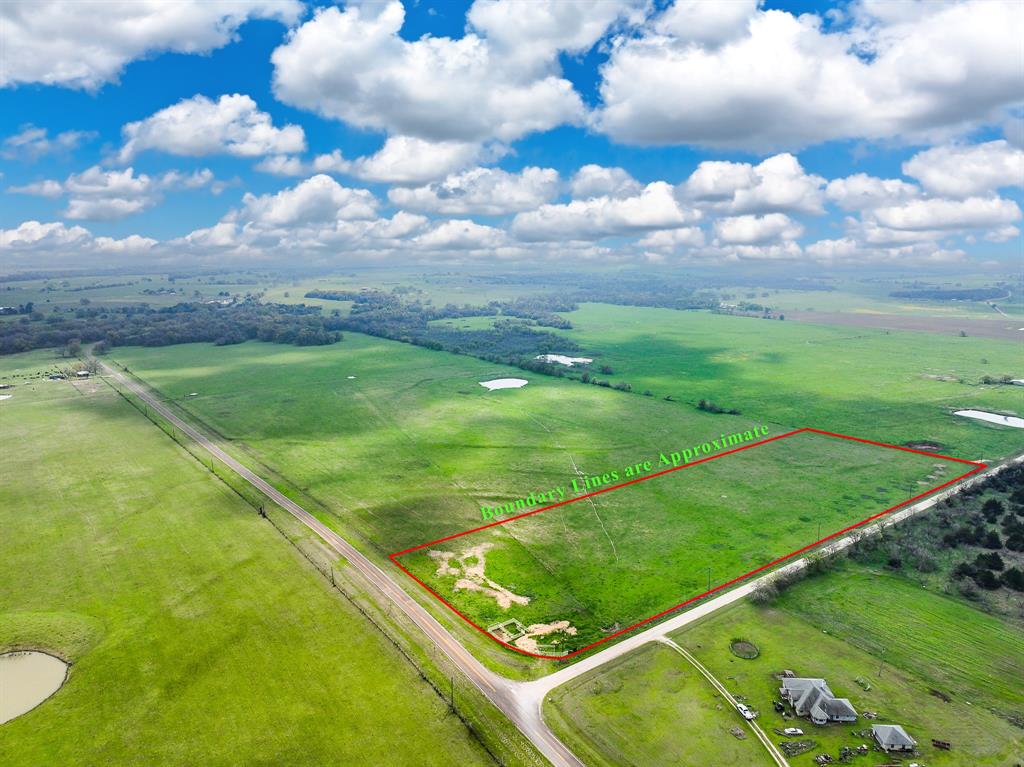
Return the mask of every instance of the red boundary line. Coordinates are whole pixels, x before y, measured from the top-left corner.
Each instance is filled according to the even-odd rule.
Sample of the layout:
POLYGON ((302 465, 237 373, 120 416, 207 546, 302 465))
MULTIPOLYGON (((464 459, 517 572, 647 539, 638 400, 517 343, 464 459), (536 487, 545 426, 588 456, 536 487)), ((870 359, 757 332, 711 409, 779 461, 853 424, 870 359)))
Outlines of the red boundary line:
POLYGON ((518 653, 537 658, 562 661, 579 655, 599 645, 632 631, 794 557, 824 543, 865 525, 987 468, 983 463, 850 436, 808 427, 799 429, 713 455, 708 457, 595 491, 527 512, 418 545, 389 555, 390 560, 407 575, 473 628, 498 643, 518 653), (501 640, 474 622, 400 563, 398 557, 444 542, 605 493, 703 463, 805 432, 813 433, 916 454, 974 466, 972 470, 787 554, 722 584, 563 656, 553 656, 529 652, 501 640))

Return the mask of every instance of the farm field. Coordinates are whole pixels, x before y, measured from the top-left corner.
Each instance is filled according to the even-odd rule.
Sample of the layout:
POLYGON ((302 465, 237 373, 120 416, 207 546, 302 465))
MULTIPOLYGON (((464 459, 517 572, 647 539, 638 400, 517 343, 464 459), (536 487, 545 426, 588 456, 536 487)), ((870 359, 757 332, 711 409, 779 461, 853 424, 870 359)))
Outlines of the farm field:
MULTIPOLYGON (((778 696, 776 675, 785 667, 800 675, 825 678, 836 695, 849 698, 857 710, 878 712, 880 722, 900 723, 918 741, 923 765, 1012 765, 1024 748, 1024 732, 988 707, 996 704, 999 712, 1020 716, 1022 681, 1020 626, 989 616, 960 601, 936 595, 894 576, 875 575, 854 569, 829 573, 797 584, 772 608, 740 603, 672 635, 731 690, 760 712, 759 721, 765 729, 800 726, 820 747, 792 761, 795 767, 813 764, 813 754, 827 751, 835 757, 841 746, 864 742, 851 733, 870 727, 871 720, 817 727, 804 720, 785 720, 771 709, 778 696), (851 641, 852 632, 834 631, 790 608, 806 600, 819 604, 845 582, 860 588, 844 591, 833 610, 863 614, 878 606, 873 628, 864 627, 869 636, 885 635, 885 644, 875 644, 867 651, 865 642, 851 641), (737 637, 754 642, 761 652, 755 660, 740 659, 730 652, 730 642, 737 637), (954 750, 948 753, 931 747, 931 738, 952 742, 954 750), (899 648, 903 645, 929 644, 926 655, 899 648), (1003 677, 996 690, 990 690, 993 677, 1003 677), (950 698, 948 702, 930 691, 934 689, 950 698), (958 669, 951 678, 944 666, 958 669), (866 690, 855 680, 860 679, 871 688, 866 690)), ((868 764, 885 763, 880 755, 868 764)))
MULTIPOLYGON (((180 406, 220 433, 239 454, 269 470, 284 490, 302 495, 322 518, 386 565, 388 554, 481 525, 481 508, 570 483, 577 470, 596 475, 752 425, 750 418, 705 413, 674 403, 531 374, 526 388, 487 393, 477 382, 522 372, 485 362, 349 333, 339 345, 300 350, 256 343, 221 348, 199 344, 159 349, 117 349, 113 356, 180 406)), ((606 635, 612 626, 624 627, 706 590, 710 565, 712 584, 721 583, 816 539, 819 521, 822 535, 864 518, 963 472, 938 471, 932 458, 802 434, 783 450, 780 442, 662 478, 496 529, 486 575, 512 592, 522 588, 537 597, 507 610, 479 595, 470 593, 483 621, 513 617, 520 606, 525 625, 574 618, 577 647, 606 635), (789 497, 807 486, 786 470, 799 463, 818 478, 828 506, 789 497), (680 519, 678 494, 688 492, 689 517, 680 519), (722 511, 736 515, 737 528, 723 532, 722 511), (686 549, 706 544, 706 554, 695 558, 686 549), (833 472, 837 460, 849 471, 841 477, 833 472), (720 497, 735 493, 729 506, 720 497)), ((497 645, 467 628, 464 635, 497 650, 497 645)), ((455 617, 423 592, 422 597, 450 620, 455 617)), ((774 435, 790 430, 783 425, 767 424, 774 435)))
POLYGON ((36 310, 47 314, 52 308, 75 309, 86 307, 103 308, 144 303, 154 307, 172 306, 179 303, 224 298, 218 294, 224 291, 232 295, 255 294, 271 283, 273 278, 263 274, 250 272, 197 275, 188 277, 174 277, 164 274, 120 274, 105 276, 75 276, 13 281, 0 285, 0 305, 11 306, 32 302, 36 310))
POLYGON ((971 470, 972 466, 811 433, 800 433, 643 482, 411 552, 397 561, 482 628, 515 618, 523 627, 570 624, 549 637, 514 639, 515 647, 542 655, 579 649, 705 592, 711 586, 729 581, 971 470))
POLYGON ((328 586, 268 523, 101 381, 57 382, 26 378, 59 362, 50 352, 0 357, 0 381, 16 384, 9 399, 0 402, 0 427, 10 448, 0 453, 0 523, 0 649, 41 648, 73 662, 67 683, 44 705, 0 727, 0 761, 3 765, 190 764, 218 765, 263 764, 490 764, 490 757, 382 634, 328 586), (381 703, 367 706, 366 689, 381 703))
MULTIPOLYGON (((867 283, 860 281, 837 280, 832 283, 836 289, 827 291, 780 289, 761 287, 733 286, 721 288, 735 296, 734 301, 741 300, 764 304, 772 307, 776 313, 803 312, 853 313, 866 314, 870 313, 929 317, 955 317, 981 319, 998 319, 999 315, 984 301, 921 300, 890 296, 890 293, 908 289, 897 281, 867 283)), ((938 281, 939 289, 989 287, 1000 278, 989 275, 978 279, 958 278, 956 283, 938 281)), ((1013 294, 1009 299, 997 300, 996 304, 1008 314, 1020 314, 1024 309, 1019 291, 1013 288, 1013 294)), ((1013 280, 1008 274, 1005 279, 1013 280)))
POLYGON ((629 382, 635 391, 651 390, 656 397, 671 396, 691 406, 700 399, 793 426, 811 426, 894 444, 918 441, 938 444, 940 452, 973 460, 990 460, 1020 452, 1024 445, 1024 430, 988 425, 951 415, 953 409, 972 408, 1024 415, 1024 390, 1017 386, 981 384, 982 376, 1024 375, 1019 342, 765 320, 694 312, 587 304, 567 316, 575 327, 565 333, 584 348, 581 353, 615 369, 609 380, 629 382))
POLYGON ((717 764, 751 767, 774 765, 764 748, 744 726, 736 713, 698 672, 672 649, 653 642, 557 689, 547 699, 544 710, 545 719, 563 740, 591 767, 678 767, 717 764), (746 739, 737 739, 729 730, 739 726, 746 739))

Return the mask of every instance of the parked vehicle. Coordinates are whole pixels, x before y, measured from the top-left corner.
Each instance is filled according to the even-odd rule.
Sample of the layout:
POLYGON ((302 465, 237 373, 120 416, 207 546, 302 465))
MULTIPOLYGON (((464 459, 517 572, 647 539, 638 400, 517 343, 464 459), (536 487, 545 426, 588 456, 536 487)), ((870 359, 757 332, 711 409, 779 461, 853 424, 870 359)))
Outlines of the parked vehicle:
POLYGON ((738 702, 737 709, 744 719, 749 720, 753 720, 756 716, 756 714, 744 704, 738 702))

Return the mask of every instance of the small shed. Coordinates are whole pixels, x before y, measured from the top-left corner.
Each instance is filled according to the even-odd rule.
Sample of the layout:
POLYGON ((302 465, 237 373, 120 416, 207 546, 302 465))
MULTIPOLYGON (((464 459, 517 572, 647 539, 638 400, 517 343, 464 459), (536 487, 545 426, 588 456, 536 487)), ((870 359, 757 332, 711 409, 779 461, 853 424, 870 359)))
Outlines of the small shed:
POLYGON ((81 378, 87 378, 91 375, 89 371, 82 370, 75 373, 76 377, 81 378))
POLYGON ((886 752, 909 752, 915 749, 917 742, 899 725, 891 725, 877 724, 872 726, 872 735, 878 746, 886 752))

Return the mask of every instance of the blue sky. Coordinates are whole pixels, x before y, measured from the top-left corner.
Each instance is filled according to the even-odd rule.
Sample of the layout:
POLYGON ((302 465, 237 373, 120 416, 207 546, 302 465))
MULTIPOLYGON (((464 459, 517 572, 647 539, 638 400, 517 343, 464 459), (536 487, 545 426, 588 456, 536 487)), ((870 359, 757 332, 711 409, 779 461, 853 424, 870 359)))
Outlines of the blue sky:
POLYGON ((6 57, 0 73, 0 258, 22 268, 77 264, 303 261, 328 265, 411 261, 534 262, 553 258, 656 264, 774 262, 787 269, 797 264, 918 266, 1013 265, 1022 255, 1019 227, 1024 165, 1019 136, 1024 92, 1021 4, 992 0, 933 3, 691 2, 495 0, 324 5, 232 2, 180 3, 163 17, 148 18, 144 39, 102 17, 109 5, 80 2, 81 18, 47 12, 45 3, 3 6, 6 57), (130 124, 143 137, 128 146, 130 124))

